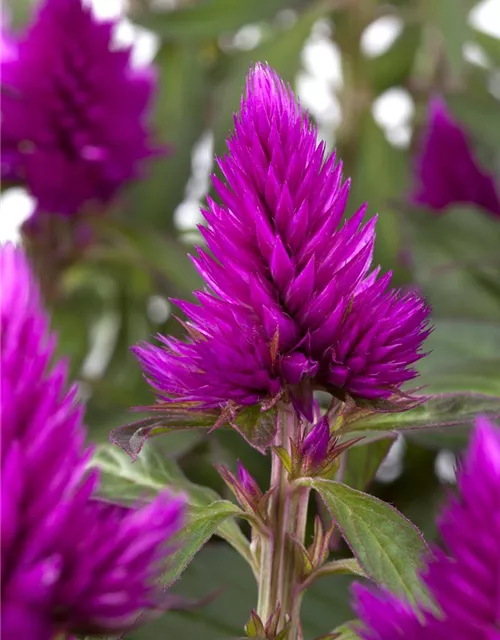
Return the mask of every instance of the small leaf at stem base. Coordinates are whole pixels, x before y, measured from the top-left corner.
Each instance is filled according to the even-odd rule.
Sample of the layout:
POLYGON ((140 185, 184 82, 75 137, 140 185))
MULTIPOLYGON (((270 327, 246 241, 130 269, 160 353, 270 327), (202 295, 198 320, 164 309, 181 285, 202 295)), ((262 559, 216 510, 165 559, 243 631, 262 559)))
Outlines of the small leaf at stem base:
POLYGON ((360 623, 357 621, 353 621, 341 625, 341 626, 336 628, 331 634, 314 639, 317 640, 324 640, 324 638, 331 638, 337 640, 361 640, 361 635, 358 635, 357 630, 360 626, 360 623))
POLYGON ((277 412, 275 407, 264 412, 260 405, 254 405, 242 409, 234 413, 227 421, 249 444, 261 453, 265 453, 275 436, 277 428, 276 418, 277 412))
POLYGON ((252 610, 250 615, 250 619, 245 626, 245 630, 248 638, 252 638, 260 640, 265 640, 266 637, 265 632, 265 628, 260 618, 254 610, 252 610))
POLYGON ((287 450, 281 446, 274 446, 273 451, 280 459, 288 474, 292 475, 293 470, 291 457, 287 450))

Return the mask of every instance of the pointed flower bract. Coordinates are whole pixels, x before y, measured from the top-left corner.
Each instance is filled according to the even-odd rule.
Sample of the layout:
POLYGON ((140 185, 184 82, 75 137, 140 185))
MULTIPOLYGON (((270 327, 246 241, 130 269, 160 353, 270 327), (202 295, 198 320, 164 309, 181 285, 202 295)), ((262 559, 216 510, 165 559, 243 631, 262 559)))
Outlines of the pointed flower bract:
POLYGON ((421 357, 421 345, 427 334, 426 324, 429 310, 417 294, 402 295, 388 288, 391 274, 380 277, 371 268, 375 231, 375 217, 364 224, 365 206, 343 223, 350 182, 342 182, 341 167, 334 155, 326 156, 325 144, 317 141, 317 131, 291 92, 272 69, 258 64, 249 74, 240 112, 235 118, 235 132, 227 143, 229 154, 218 161, 224 179, 213 176, 213 184, 221 203, 208 198, 208 209, 203 212, 208 226, 199 227, 211 253, 199 248, 194 263, 209 288, 196 293, 199 303, 177 302, 188 318, 188 342, 160 336, 162 346, 142 345, 134 350, 161 400, 197 401, 202 407, 217 407, 231 401, 239 405, 250 405, 276 396, 281 392, 287 392, 299 411, 312 420, 312 390, 320 388, 342 397, 344 393, 371 400, 388 397, 405 382, 417 376, 411 365, 421 357))
POLYGON ((415 184, 411 199, 414 204, 426 206, 432 210, 441 211, 453 205, 462 204, 476 205, 496 216, 500 216, 500 195, 495 183, 495 178, 480 165, 470 144, 467 133, 464 129, 452 116, 442 98, 436 97, 430 100, 426 128, 415 163, 415 184))
POLYGON ((82 422, 82 408, 76 400, 76 388, 66 385, 66 363, 53 360, 56 342, 49 330, 47 317, 41 305, 39 293, 22 250, 10 244, 0 248, 1 288, 1 478, 1 636, 6 639, 51 640, 55 637, 67 638, 70 633, 105 635, 129 631, 144 611, 160 607, 164 596, 157 582, 170 555, 167 546, 182 524, 184 500, 165 492, 148 505, 135 509, 106 504, 91 497, 99 482, 99 473, 85 471, 92 451, 84 446, 85 432, 82 422))

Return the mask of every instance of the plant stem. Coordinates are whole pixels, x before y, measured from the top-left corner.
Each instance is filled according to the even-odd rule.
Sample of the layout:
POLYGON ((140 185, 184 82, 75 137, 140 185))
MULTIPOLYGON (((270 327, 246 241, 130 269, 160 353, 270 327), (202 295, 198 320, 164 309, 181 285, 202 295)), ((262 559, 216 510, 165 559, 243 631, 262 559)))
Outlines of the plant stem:
MULTIPOLYGON (((264 625, 279 606, 281 611, 278 630, 283 628, 288 620, 292 620, 288 640, 297 640, 300 636, 300 622, 299 617, 301 596, 299 588, 301 568, 301 554, 297 549, 294 540, 300 544, 304 543, 309 493, 307 488, 294 488, 278 455, 272 455, 271 486, 273 490, 269 503, 268 512, 270 527, 269 535, 261 537, 261 555, 259 593, 257 612, 264 625)), ((280 408, 278 419, 278 430, 274 445, 284 447, 290 452, 290 439, 295 440, 298 434, 299 421, 293 409, 287 406, 280 408)))

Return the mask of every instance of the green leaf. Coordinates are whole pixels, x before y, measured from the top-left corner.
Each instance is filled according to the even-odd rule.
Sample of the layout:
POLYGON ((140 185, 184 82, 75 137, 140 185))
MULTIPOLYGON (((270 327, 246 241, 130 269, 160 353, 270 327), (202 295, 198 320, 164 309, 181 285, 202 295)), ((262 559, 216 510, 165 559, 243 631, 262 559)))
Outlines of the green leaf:
POLYGON ((224 523, 229 518, 242 516, 242 511, 234 503, 224 500, 220 500, 203 507, 191 507, 189 511, 188 522, 172 543, 179 545, 177 550, 170 558, 168 570, 162 579, 167 587, 177 580, 198 551, 212 536, 220 526, 224 528, 224 523))
POLYGON ((186 494, 191 509, 186 536, 182 535, 186 551, 179 549, 175 566, 168 574, 169 580, 172 579, 174 568, 178 572, 176 578, 197 550, 215 533, 224 538, 248 560, 250 560, 247 540, 234 520, 226 520, 230 516, 242 515, 241 510, 232 503, 221 500, 219 495, 213 490, 190 482, 182 473, 175 461, 160 456, 149 444, 144 447, 141 455, 133 464, 127 455, 115 446, 107 444, 98 447, 92 461, 92 466, 99 468, 101 472, 100 496, 116 503, 133 504, 142 499, 151 499, 167 488, 186 494))
POLYGON ((264 411, 259 404, 245 408, 237 413, 235 417, 230 419, 230 423, 242 436, 249 444, 262 453, 264 453, 275 437, 277 426, 277 412, 275 408, 264 411))
POLYGON ((360 490, 365 490, 374 478, 377 471, 380 465, 386 456, 394 441, 394 437, 380 439, 373 442, 366 443, 362 442, 349 448, 344 454, 343 460, 341 464, 342 474, 342 481, 350 487, 360 490))
MULTIPOLYGON (((419 362, 419 370, 422 376, 426 377, 436 370, 446 372, 451 369, 455 370, 459 367, 466 368, 468 362, 480 361, 485 362, 496 362, 500 354, 500 324, 493 322, 479 321, 457 318, 437 318, 433 323, 433 331, 425 343, 426 349, 432 352, 419 362)), ((500 377, 500 368, 497 375, 500 377)))
POLYGON ((168 405, 154 405, 147 407, 143 407, 143 411, 151 411, 153 415, 130 424, 113 429, 110 434, 110 441, 119 447, 135 461, 146 441, 154 437, 168 434, 173 431, 186 430, 198 428, 212 428, 218 419, 218 412, 206 411, 197 411, 187 403, 172 403, 168 405))
POLYGON ((296 0, 289 1, 283 0, 200 0, 198 2, 184 6, 172 11, 151 12, 138 19, 141 24, 153 30, 164 39, 185 41, 195 39, 205 39, 216 38, 227 32, 232 32, 247 24, 272 19, 280 9, 289 8, 295 4, 299 4, 296 0))
POLYGON ((356 621, 355 621, 342 625, 336 628, 332 633, 338 634, 334 640, 360 640, 361 636, 356 633, 355 627, 360 624, 356 621))
POLYGON ((191 503, 197 505, 205 505, 211 502, 214 493, 209 490, 190 483, 188 479, 184 477, 176 462, 170 459, 160 457, 150 444, 145 446, 141 455, 133 464, 127 455, 115 446, 109 444, 105 444, 97 447, 90 466, 100 468, 102 478, 100 493, 102 497, 125 504, 132 504, 141 498, 152 499, 161 491, 170 486, 175 489, 190 493, 191 503), (210 498, 205 492, 210 491, 210 498))
POLYGON ((371 416, 354 421, 339 430, 339 433, 349 434, 349 437, 366 432, 384 432, 417 429, 439 429, 444 427, 469 426, 474 422, 476 416, 481 413, 495 419, 500 416, 500 397, 476 393, 438 393, 426 402, 412 409, 402 412, 372 414, 371 416))
POLYGON ((418 576, 427 547, 420 533, 414 525, 390 505, 370 495, 353 489, 339 482, 317 479, 302 479, 300 483, 314 488, 321 496, 341 530, 348 544, 367 575, 393 592, 405 596, 413 603, 425 601, 427 597, 418 576))
POLYGON ((421 374, 421 382, 430 393, 467 391, 500 396, 500 324, 492 322, 446 318, 437 318, 434 323, 434 331, 426 342, 425 348, 431 353, 421 360, 418 367, 421 374))
POLYGON ((341 574, 354 575, 362 577, 366 577, 365 573, 362 569, 357 560, 353 558, 345 558, 347 559, 334 560, 325 564, 317 571, 316 576, 336 575, 341 574))
POLYGON ((459 73, 463 70, 464 62, 462 48, 469 35, 470 29, 467 22, 469 6, 466 0, 425 0, 425 4, 428 20, 433 24, 441 31, 448 60, 451 68, 454 73, 459 73))
POLYGON ((249 620, 245 626, 245 632, 249 638, 255 638, 259 640, 265 639, 266 633, 265 628, 263 623, 259 616, 256 613, 253 609, 250 614, 249 620))

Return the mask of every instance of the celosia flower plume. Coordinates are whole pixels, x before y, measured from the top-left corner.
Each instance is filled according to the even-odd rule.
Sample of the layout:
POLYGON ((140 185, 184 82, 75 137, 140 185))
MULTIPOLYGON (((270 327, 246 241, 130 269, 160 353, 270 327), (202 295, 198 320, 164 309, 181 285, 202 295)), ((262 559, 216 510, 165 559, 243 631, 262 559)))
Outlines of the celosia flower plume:
POLYGON ((166 492, 145 507, 134 509, 105 504, 91 497, 99 482, 99 473, 85 471, 92 451, 84 446, 85 431, 82 422, 82 408, 76 400, 76 388, 66 386, 66 364, 61 361, 54 362, 55 338, 50 334, 46 315, 41 306, 39 293, 22 250, 6 244, 0 251, 1 285, 1 475, 1 636, 6 639, 52 640, 73 634, 114 634, 129 630, 144 611, 160 607, 163 597, 157 581, 168 560, 170 539, 180 529, 183 512, 183 499, 166 492))
POLYGON ((451 115, 443 99, 438 97, 430 100, 426 128, 416 159, 414 175, 415 184, 411 199, 414 204, 421 205, 440 212, 453 205, 462 204, 476 205, 495 215, 500 217, 500 199, 494 176, 486 171, 479 163, 472 148, 465 130, 451 115))
POLYGON ((325 143, 317 141, 317 131, 291 91, 271 68, 260 64, 250 71, 240 111, 235 118, 235 131, 227 142, 228 154, 218 161, 224 179, 213 176, 213 184, 220 201, 208 200, 208 209, 203 212, 207 225, 199 227, 211 253, 200 248, 194 262, 209 288, 196 293, 199 303, 177 302, 187 317, 188 341, 160 336, 161 346, 141 345, 134 350, 161 401, 192 401, 202 408, 219 407, 230 401, 239 405, 252 405, 286 393, 308 420, 313 418, 312 390, 325 389, 335 395, 375 400, 388 397, 417 375, 411 365, 421 357, 421 345, 428 333, 426 326, 429 310, 417 294, 403 295, 389 288, 390 274, 380 276, 371 266, 375 233, 375 217, 364 223, 365 205, 343 223, 350 183, 342 181, 342 166, 334 155, 326 156, 325 143))
POLYGON ((436 549, 423 574, 424 581, 439 610, 435 612, 423 609, 417 612, 406 602, 381 590, 377 592, 357 585, 356 592, 358 613, 366 627, 359 632, 364 640, 496 640, 500 637, 500 429, 491 424, 484 418, 479 418, 463 465, 458 474, 458 496, 449 502, 439 521, 439 529, 445 549, 436 549))
POLYGON ((150 144, 148 125, 149 108, 156 83, 153 68, 132 68, 130 48, 117 49, 112 42, 114 21, 100 22, 93 16, 91 5, 84 0, 43 0, 31 26, 17 38, 15 54, 2 61, 2 123, 1 128, 2 150, 2 179, 23 183, 37 201, 38 211, 64 215, 74 215, 86 205, 99 206, 108 203, 122 186, 139 175, 141 161, 157 153, 150 144))

